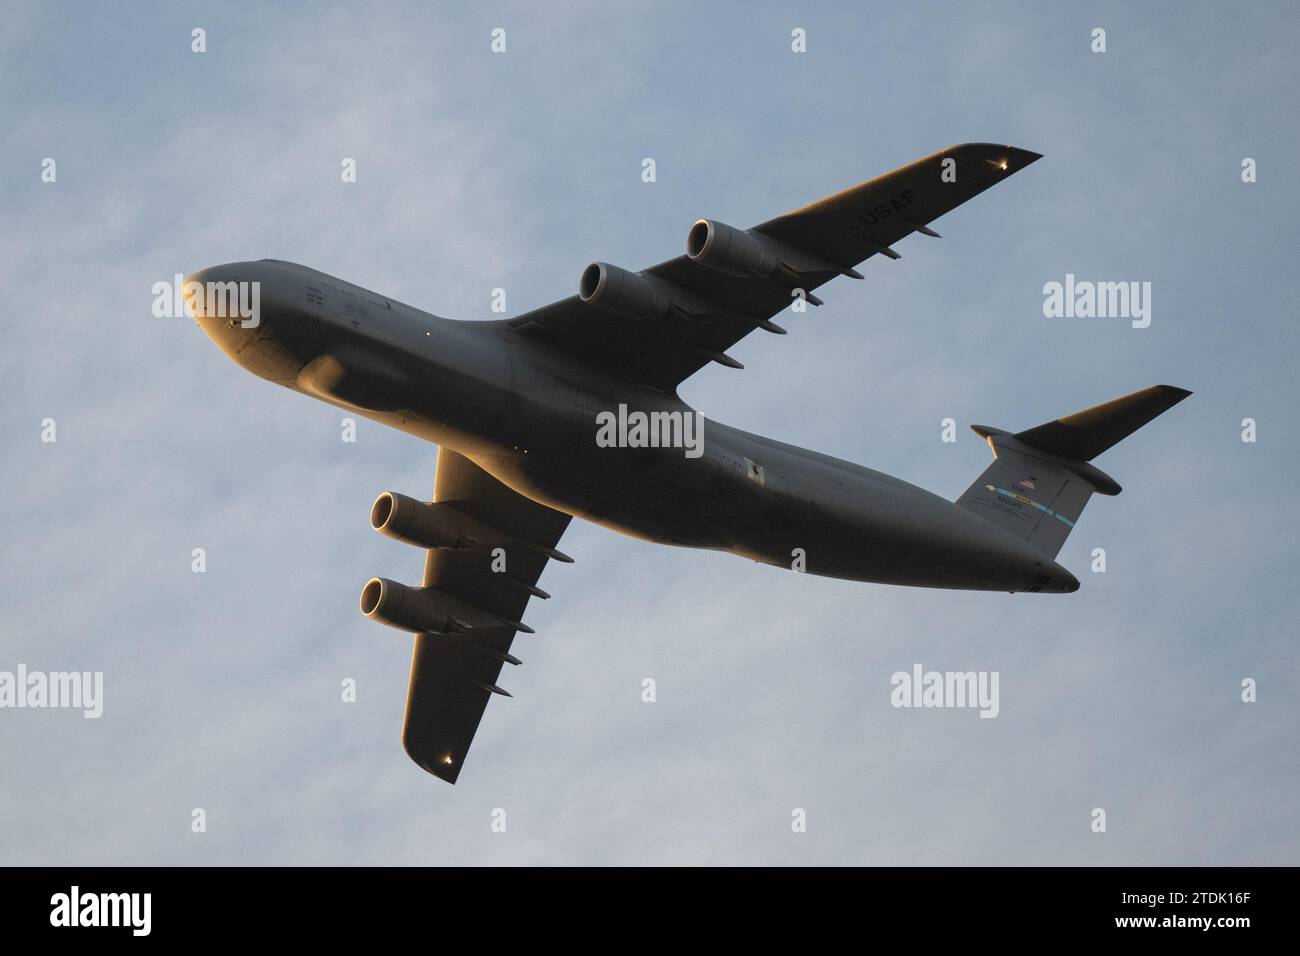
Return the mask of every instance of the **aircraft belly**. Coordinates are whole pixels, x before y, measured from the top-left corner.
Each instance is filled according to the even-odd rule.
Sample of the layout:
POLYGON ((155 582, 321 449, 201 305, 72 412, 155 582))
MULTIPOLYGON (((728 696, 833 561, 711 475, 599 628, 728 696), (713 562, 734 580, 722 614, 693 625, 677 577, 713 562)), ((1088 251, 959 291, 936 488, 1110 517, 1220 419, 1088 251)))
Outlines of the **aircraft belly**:
POLYGON ((727 468, 715 461, 683 460, 682 449, 589 449, 581 452, 561 444, 559 448, 474 460, 514 491, 545 505, 635 537, 666 544, 721 549, 730 548, 737 524, 743 526, 754 513, 753 503, 735 492, 727 468))
POLYGON ((829 468, 815 461, 804 467, 773 460, 755 472, 753 460, 715 443, 703 458, 689 459, 678 449, 579 448, 567 439, 551 447, 506 455, 472 456, 479 465, 516 492, 547 506, 637 538, 662 543, 723 550, 777 567, 796 567, 815 575, 869 582, 986 590, 1018 590, 1042 570, 1042 556, 984 520, 932 494, 903 483, 829 468))

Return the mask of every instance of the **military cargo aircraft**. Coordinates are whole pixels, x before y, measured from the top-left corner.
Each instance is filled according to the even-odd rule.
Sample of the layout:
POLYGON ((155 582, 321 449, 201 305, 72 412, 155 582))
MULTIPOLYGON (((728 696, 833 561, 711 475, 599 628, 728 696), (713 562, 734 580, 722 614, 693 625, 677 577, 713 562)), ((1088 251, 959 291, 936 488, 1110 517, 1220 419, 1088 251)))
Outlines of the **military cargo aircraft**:
POLYGON ((749 229, 701 218, 687 232, 686 253, 635 273, 600 261, 581 271, 576 295, 519 316, 490 322, 447 320, 301 265, 275 260, 239 262, 201 270, 184 283, 187 307, 205 333, 235 362, 261 377, 439 445, 433 501, 385 491, 372 504, 373 529, 427 552, 422 583, 415 587, 376 577, 363 586, 360 603, 365 616, 416 635, 402 742, 416 764, 449 783, 457 780, 489 699, 502 694, 500 671, 520 663, 511 650, 529 599, 550 597, 537 584, 548 561, 571 562, 557 547, 573 516, 652 542, 725 551, 773 566, 848 580, 939 588, 1048 593, 1075 592, 1080 583, 1054 559, 1092 494, 1117 495, 1121 487, 1090 461, 1191 393, 1163 384, 1021 432, 972 425, 988 442, 995 460, 954 503, 878 471, 704 419, 678 397, 678 384, 707 365, 741 368, 726 350, 754 330, 785 335, 775 317, 823 304, 814 291, 838 276, 862 279, 855 267, 873 256, 899 258, 893 246, 914 233, 938 239, 934 220, 1041 158, 1027 149, 968 143, 948 149, 749 229), (230 306, 249 282, 256 285, 257 316, 230 306))

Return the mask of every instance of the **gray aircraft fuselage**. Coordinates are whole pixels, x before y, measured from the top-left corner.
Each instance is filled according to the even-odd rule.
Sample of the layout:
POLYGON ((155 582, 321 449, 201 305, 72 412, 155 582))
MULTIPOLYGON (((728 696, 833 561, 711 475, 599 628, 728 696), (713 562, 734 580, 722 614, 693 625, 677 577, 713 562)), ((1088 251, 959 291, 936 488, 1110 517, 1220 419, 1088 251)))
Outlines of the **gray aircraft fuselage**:
POLYGON ((1039 550, 970 511, 911 484, 873 470, 707 420, 703 424, 701 456, 692 459, 679 447, 599 447, 596 414, 619 409, 694 414, 677 396, 622 381, 500 321, 460 321, 441 318, 306 267, 268 259, 213 267, 190 276, 187 283, 259 282, 260 307, 255 328, 237 319, 205 314, 203 297, 195 297, 195 316, 204 331, 235 362, 261 377, 463 454, 513 491, 546 506, 636 537, 660 543, 721 550, 788 569, 801 559, 808 573, 851 580, 941 588, 1005 591, 1073 592, 1079 587, 1073 575, 1039 550))

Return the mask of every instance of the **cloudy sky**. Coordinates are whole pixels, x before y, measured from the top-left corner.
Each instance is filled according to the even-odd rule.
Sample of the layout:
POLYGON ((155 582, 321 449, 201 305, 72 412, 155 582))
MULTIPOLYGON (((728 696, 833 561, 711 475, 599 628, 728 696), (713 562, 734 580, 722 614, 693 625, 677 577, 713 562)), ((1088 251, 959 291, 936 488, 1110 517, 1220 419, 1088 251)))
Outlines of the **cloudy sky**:
POLYGON ((103 717, 67 710, 0 709, 0 863, 1201 864, 1300 863, 1297 533, 1297 182, 1300 19, 1291 4, 1182 5, 1175 20, 1153 5, 858 5, 841 12, 812 3, 680 4, 157 4, 10 3, 0 41, 0 278, 5 295, 0 372, 4 533, 0 538, 0 669, 103 671, 103 717), (1046 158, 938 222, 945 239, 907 238, 900 261, 871 260, 865 282, 832 282, 823 309, 786 320, 789 337, 753 336, 732 350, 748 370, 703 369, 681 393, 712 418, 850 459, 955 498, 989 462, 972 421, 1018 430, 1158 382, 1192 388, 1194 396, 1098 461, 1127 490, 1092 502, 1059 558, 1083 583, 1068 596, 938 592, 814 579, 718 554, 656 547, 575 521, 561 545, 578 563, 548 568, 508 685, 515 699, 492 701, 457 787, 417 770, 399 747, 411 641, 357 613, 359 586, 373 574, 418 581, 422 556, 367 529, 376 492, 432 493, 434 448, 363 420, 355 445, 340 441, 340 411, 258 380, 226 359, 190 320, 152 317, 152 283, 220 262, 267 257, 299 261, 444 316, 487 319, 496 286, 514 315, 570 294, 593 258, 640 268, 678 253, 697 216, 748 226, 957 142, 1015 143, 1046 158), (1001 715, 890 707, 890 674, 923 667, 1000 672, 1001 715), (1065 277, 1152 282, 1151 327, 1113 319, 1044 319, 1042 286, 1065 277), (358 182, 340 182, 342 158, 357 159, 358 182), (193 28, 207 30, 207 53, 190 52, 193 28), (939 440, 946 417, 960 423, 957 443, 939 440), (1241 702, 1243 679, 1258 681, 1258 702, 1241 702), (1106 29, 1106 53, 1090 52, 1093 28, 1106 29), (1106 573, 1090 572, 1093 548, 1106 549, 1106 573), (645 677, 657 681, 657 703, 640 701, 645 677), (790 51, 793 29, 806 30, 807 53, 790 51), (656 160, 657 182, 641 182, 643 158, 656 160), (56 159, 57 181, 41 182, 43 158, 56 159), (488 48, 496 27, 506 30, 506 54, 488 48), (1258 182, 1242 183, 1245 157, 1257 161, 1258 182), (1106 810, 1106 833, 1091 832, 1093 808, 1106 810), (1242 419, 1257 421, 1257 442, 1242 442, 1242 419), (206 551, 207 572, 191 572, 192 549, 206 551))

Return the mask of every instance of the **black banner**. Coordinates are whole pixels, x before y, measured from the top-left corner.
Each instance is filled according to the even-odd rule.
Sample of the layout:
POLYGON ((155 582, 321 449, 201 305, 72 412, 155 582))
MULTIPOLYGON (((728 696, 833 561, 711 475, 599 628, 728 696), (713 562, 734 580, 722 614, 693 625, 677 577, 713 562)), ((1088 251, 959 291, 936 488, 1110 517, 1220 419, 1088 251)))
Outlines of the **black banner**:
POLYGON ((149 940, 216 942, 285 938, 300 942, 374 942, 377 933, 468 934, 492 945, 527 932, 536 937, 601 934, 610 941, 643 937, 649 942, 680 926, 695 935, 764 942, 769 931, 843 931, 864 939, 901 932, 926 941, 1104 937, 1181 943, 1201 938, 1227 944, 1258 931, 1281 932, 1295 879, 1292 870, 1240 868, 1022 869, 252 869, 53 868, 7 870, 0 909, 6 941, 75 934, 80 942, 149 940))

